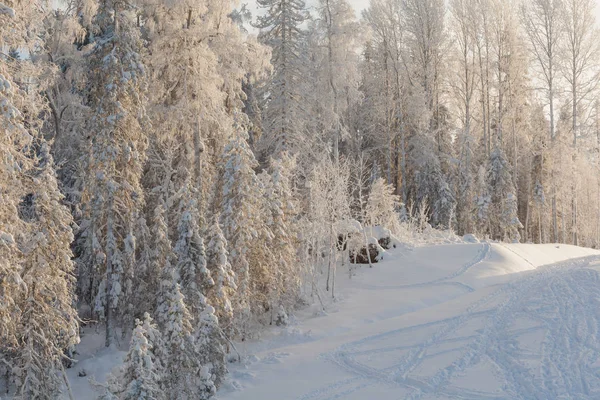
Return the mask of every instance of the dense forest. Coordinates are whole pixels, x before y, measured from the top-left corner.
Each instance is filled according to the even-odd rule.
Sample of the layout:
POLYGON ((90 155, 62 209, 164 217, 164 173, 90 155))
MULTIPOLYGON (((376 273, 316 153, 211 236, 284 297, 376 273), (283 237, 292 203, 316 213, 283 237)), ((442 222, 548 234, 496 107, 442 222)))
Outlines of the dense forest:
POLYGON ((227 0, 67 0, 59 4, 41 0, 1 0, 0 5, 0 371, 14 399, 55 399, 69 388, 64 378, 83 324, 104 330, 106 347, 131 344, 123 366, 102 389, 101 399, 208 399, 216 393, 227 371, 227 353, 235 353, 234 342, 254 337, 265 324, 285 325, 296 308, 335 294, 336 266, 371 244, 375 226, 398 242, 409 244, 416 234, 474 235, 492 240, 600 246, 600 43, 592 0, 372 0, 359 18, 346 0, 321 0, 309 7, 301 0, 258 0, 258 14, 227 0))

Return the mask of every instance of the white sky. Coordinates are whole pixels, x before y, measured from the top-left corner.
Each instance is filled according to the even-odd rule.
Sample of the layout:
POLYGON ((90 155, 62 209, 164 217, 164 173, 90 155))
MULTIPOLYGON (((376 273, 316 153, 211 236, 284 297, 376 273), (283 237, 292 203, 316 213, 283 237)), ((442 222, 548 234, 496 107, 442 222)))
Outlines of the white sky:
POLYGON ((368 7, 369 1, 367 0, 348 0, 349 2, 354 8, 355 9, 357 18, 361 17, 360 16, 360 12, 364 9, 368 7))

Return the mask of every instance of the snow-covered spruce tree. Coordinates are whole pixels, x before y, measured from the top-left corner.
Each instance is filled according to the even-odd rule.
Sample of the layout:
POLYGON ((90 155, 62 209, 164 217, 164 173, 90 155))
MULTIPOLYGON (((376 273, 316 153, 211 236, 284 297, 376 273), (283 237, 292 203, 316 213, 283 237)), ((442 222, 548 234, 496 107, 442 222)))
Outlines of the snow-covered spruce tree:
POLYGON ((150 347, 151 351, 152 362, 159 377, 161 384, 165 377, 164 362, 167 358, 166 347, 165 348, 163 337, 156 324, 148 312, 145 312, 142 319, 144 333, 150 347))
POLYGON ((221 158, 220 165, 222 188, 222 197, 220 209, 221 215, 221 225, 230 250, 229 259, 236 277, 237 290, 234 299, 235 326, 240 329, 248 323, 251 292, 251 278, 249 257, 253 241, 257 238, 261 223, 260 218, 260 209, 262 200, 258 180, 253 169, 258 165, 247 142, 247 133, 240 129, 227 145, 221 158))
POLYGON ((520 241, 519 229, 523 227, 518 217, 517 212, 516 190, 511 177, 511 168, 502 150, 497 147, 491 154, 488 163, 486 173, 486 181, 491 201, 491 220, 492 236, 498 239, 510 241, 520 241))
POLYGON ((20 202, 32 192, 32 181, 27 175, 35 163, 29 156, 39 122, 37 118, 43 103, 37 95, 37 89, 43 90, 43 87, 32 85, 29 94, 16 84, 24 78, 34 81, 40 77, 43 71, 39 64, 17 59, 14 49, 22 49, 34 53, 36 48, 43 46, 40 40, 43 11, 48 4, 39 0, 27 3, 10 0, 2 0, 0 4, 0 161, 0 226, 0 357, 12 352, 18 344, 16 333, 20 316, 18 293, 22 287, 20 275, 23 258, 20 249, 22 239, 30 239, 28 228, 20 214, 20 202))
POLYGON ((301 285, 301 265, 297 256, 297 250, 299 246, 297 219, 299 213, 292 187, 292 175, 297 162, 285 151, 280 157, 271 161, 269 184, 265 191, 265 198, 270 215, 268 227, 272 235, 270 246, 270 253, 274 264, 272 274, 277 277, 275 282, 276 298, 276 303, 269 306, 278 312, 276 323, 281 324, 284 320, 286 315, 292 310, 298 299, 301 285))
POLYGON ((207 265, 215 284, 209 291, 207 296, 210 304, 214 306, 215 310, 215 314, 218 318, 220 326, 227 335, 231 336, 233 327, 233 308, 231 300, 235 294, 237 287, 235 280, 235 275, 228 259, 227 242, 220 227, 218 214, 216 215, 209 231, 209 242, 207 248, 207 265))
MULTIPOLYGON (((215 284, 210 271, 207 267, 207 261, 203 240, 199 232, 199 228, 195 219, 195 200, 189 200, 188 209, 181 213, 181 219, 179 225, 179 239, 174 248, 174 255, 177 259, 176 270, 186 305, 192 317, 192 324, 194 328, 194 336, 198 354, 201 376, 205 375, 208 370, 210 380, 217 388, 227 371, 225 364, 225 340, 213 307, 209 304, 205 295, 215 284)), ((201 389, 204 396, 210 395, 210 391, 207 386, 201 389)))
POLYGON ((22 399, 56 399, 63 388, 63 372, 64 350, 79 342, 78 321, 77 313, 73 306, 75 298, 74 287, 72 253, 70 247, 73 237, 71 226, 72 218, 66 207, 61 204, 63 197, 59 190, 53 166, 53 161, 46 143, 41 143, 39 164, 33 172, 32 214, 33 218, 29 221, 31 232, 23 244, 22 290, 19 294, 20 321, 16 330, 16 335, 20 345, 15 355, 13 371, 15 375, 17 388, 15 398, 22 399))
POLYGON ((208 289, 214 285, 210 272, 207 268, 207 264, 204 243, 203 239, 200 234, 197 221, 196 200, 189 200, 186 209, 182 212, 178 227, 179 238, 174 247, 174 255, 177 260, 176 269, 182 289, 188 307, 195 320, 205 307, 206 300, 203 293, 207 293, 208 289))
POLYGON ((85 263, 82 268, 91 270, 96 280, 102 279, 101 288, 91 287, 92 291, 97 291, 97 309, 106 323, 106 345, 110 346, 115 335, 115 323, 127 307, 120 307, 124 274, 132 274, 126 270, 135 264, 131 259, 135 252, 129 248, 135 240, 133 228, 136 216, 140 215, 144 200, 144 193, 140 184, 147 140, 143 128, 146 121, 144 111, 145 72, 139 54, 141 43, 129 3, 118 0, 101 0, 94 21, 100 33, 96 40, 88 61, 89 73, 89 105, 93 113, 88 126, 89 152, 85 161, 85 187, 82 201, 87 204, 87 236, 95 236, 92 242, 82 249, 81 258, 85 263))
POLYGON ((267 10, 265 14, 257 18, 255 26, 260 30, 259 39, 272 48, 271 63, 273 67, 273 74, 265 90, 269 95, 264 114, 264 132, 259 148, 266 154, 276 157, 279 152, 286 150, 294 152, 295 148, 302 140, 303 99, 301 85, 304 78, 303 65, 303 34, 301 26, 308 17, 304 0, 257 0, 258 7, 267 10))
MULTIPOLYGON (((146 284, 149 289, 148 295, 155 299, 155 294, 159 291, 161 275, 164 267, 171 256, 172 250, 171 244, 169 237, 168 227, 165 219, 166 213, 166 209, 161 202, 154 209, 152 221, 153 231, 150 250, 151 260, 145 279, 146 284)), ((152 304, 156 307, 156 301, 152 304)))
POLYGON ((156 311, 157 318, 163 337, 165 359, 163 360, 164 370, 164 390, 169 400, 183 399, 187 400, 196 399, 208 399, 215 393, 216 389, 208 367, 202 364, 203 359, 194 337, 193 319, 185 303, 176 275, 174 268, 168 260, 161 274, 160 290, 158 294, 159 305, 156 311))
MULTIPOLYGON (((2 204, 0 208, 0 354, 8 353, 16 343, 16 329, 18 324, 17 299, 20 283, 19 266, 22 255, 17 246, 16 237, 24 229, 24 222, 19 219, 18 206, 27 189, 22 172, 23 167, 27 168, 32 162, 23 155, 22 148, 29 145, 31 137, 24 128, 21 113, 15 106, 15 102, 20 102, 20 96, 8 74, 8 68, 0 61, 0 159, 4 160, 0 166, 0 200, 2 204)), ((12 23, 6 15, 0 14, 0 35, 5 35, 5 29, 10 27, 12 23)), ((14 9, 6 7, 13 15, 14 9)))
POLYGON ((33 58, 41 46, 42 27, 41 23, 47 4, 41 1, 26 3, 9 1, 0 3, 0 48, 26 50, 31 57, 26 60, 17 59, 15 50, 6 55, 0 49, 0 161, 0 276, 0 355, 2 367, 9 366, 9 385, 15 384, 14 397, 20 399, 55 399, 62 390, 64 350, 78 341, 78 321, 73 305, 74 297, 70 243, 73 237, 71 227, 72 219, 66 208, 61 204, 63 198, 58 189, 52 157, 48 154, 48 148, 40 133, 41 121, 39 116, 46 112, 46 105, 40 95, 52 81, 44 62, 34 62, 33 58))
POLYGON ((258 185, 258 192, 261 196, 257 205, 257 213, 260 217, 260 225, 259 225, 249 253, 250 273, 250 283, 251 293, 249 302, 250 310, 254 316, 260 318, 265 312, 269 313, 268 321, 272 323, 276 306, 274 307, 278 302, 278 286, 276 282, 282 273, 271 250, 274 238, 273 234, 269 228, 272 224, 271 210, 269 208, 269 200, 266 193, 268 192, 271 185, 271 178, 267 171, 263 170, 257 177, 258 185))
POLYGON ((480 235, 489 235, 489 224, 491 200, 486 181, 486 169, 482 164, 479 168, 475 181, 474 194, 472 206, 474 214, 474 219, 476 232, 480 235))
POLYGON ((148 339, 146 330, 142 321, 135 319, 136 326, 133 332, 128 352, 117 376, 109 377, 110 382, 107 388, 107 393, 100 398, 108 399, 112 395, 114 399, 125 400, 158 400, 167 399, 160 384, 160 372, 154 362, 152 352, 152 345, 148 339))
POLYGON ((398 210, 401 204, 399 196, 394 194, 394 189, 392 185, 386 184, 384 178, 378 178, 371 186, 370 192, 365 209, 365 222, 370 226, 374 226, 379 225, 387 229, 396 235, 400 230, 400 220, 398 210))
POLYGON ((137 268, 139 263, 136 258, 137 254, 137 238, 135 235, 135 230, 138 226, 137 213, 132 216, 132 220, 128 221, 127 229, 127 233, 124 240, 123 259, 123 271, 121 279, 120 312, 119 311, 118 322, 121 329, 122 337, 125 338, 128 332, 132 329, 135 319, 136 307, 133 303, 138 300, 137 285, 134 289, 134 279, 141 280, 141 276, 137 268))
MULTIPOLYGON (((132 302, 135 306, 137 310, 152 310, 156 308, 155 295, 158 289, 158 272, 153 272, 152 268, 156 267, 154 255, 155 244, 153 235, 143 214, 137 216, 135 224, 136 250, 136 254, 134 275, 136 287, 133 291, 132 302)), ((139 315, 139 312, 134 315, 139 315)))
POLYGON ((443 171, 439 156, 435 150, 436 144, 431 136, 430 132, 416 133, 411 140, 412 151, 409 158, 414 169, 414 179, 416 203, 419 204, 426 200, 431 204, 431 208, 430 223, 435 227, 448 228, 452 228, 455 216, 456 201, 443 171))
MULTIPOLYGON (((227 344, 222 331, 219 325, 219 321, 215 314, 215 309, 207 303, 204 309, 200 314, 194 334, 199 354, 201 358, 201 366, 200 375, 203 380, 208 373, 210 377, 207 383, 213 381, 215 388, 219 388, 224 378, 228 371, 226 365, 227 344)), ((208 390, 203 394, 206 396, 210 397, 210 392, 208 390)))

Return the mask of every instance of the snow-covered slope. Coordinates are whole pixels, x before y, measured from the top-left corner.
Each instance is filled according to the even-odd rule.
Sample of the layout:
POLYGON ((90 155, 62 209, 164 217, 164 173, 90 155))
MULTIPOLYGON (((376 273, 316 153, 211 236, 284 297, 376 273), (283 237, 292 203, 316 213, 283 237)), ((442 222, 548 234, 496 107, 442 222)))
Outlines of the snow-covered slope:
POLYGON ((599 278, 600 252, 566 245, 516 245, 480 243, 421 247, 403 254, 391 252, 384 261, 373 268, 364 267, 353 277, 338 275, 341 299, 328 307, 325 314, 306 309, 297 325, 285 329, 273 328, 261 341, 240 345, 249 355, 242 365, 231 364, 231 382, 218 393, 221 400, 243 400, 408 399, 554 399, 559 398, 600 399, 600 282, 599 278))

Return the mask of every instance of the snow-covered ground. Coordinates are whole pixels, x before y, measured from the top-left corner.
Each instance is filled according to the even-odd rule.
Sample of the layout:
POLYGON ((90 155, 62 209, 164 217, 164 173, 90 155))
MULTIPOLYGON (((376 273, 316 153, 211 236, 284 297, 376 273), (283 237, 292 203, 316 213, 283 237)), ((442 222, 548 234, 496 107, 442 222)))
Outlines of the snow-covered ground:
POLYGON ((338 274, 340 299, 330 305, 324 314, 312 309, 301 312, 295 325, 284 328, 272 328, 258 341, 239 345, 246 355, 243 364, 230 364, 230 382, 217 394, 220 400, 276 400, 375 399, 600 399, 600 252, 571 246, 473 243, 421 247, 403 253, 394 251, 372 269, 363 266, 352 279, 338 274))
MULTIPOLYGON (((261 340, 237 344, 244 357, 242 363, 229 364, 231 373, 227 383, 217 395, 222 400, 444 399, 600 399, 600 251, 564 245, 544 245, 472 243, 419 247, 413 250, 392 250, 373 269, 363 265, 350 280, 346 268, 339 268, 337 280, 338 300, 328 303, 325 313, 317 306, 300 311, 292 326, 267 329, 261 340)), ((78 364, 67 371, 75 400, 94 400, 98 394, 91 389, 90 380, 104 382, 111 369, 122 361, 125 352, 105 349, 101 332, 87 331, 79 347, 78 364), (83 369, 85 377, 78 376, 83 369)))

